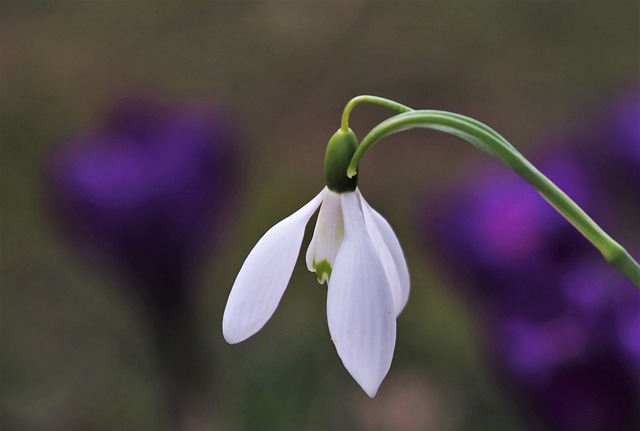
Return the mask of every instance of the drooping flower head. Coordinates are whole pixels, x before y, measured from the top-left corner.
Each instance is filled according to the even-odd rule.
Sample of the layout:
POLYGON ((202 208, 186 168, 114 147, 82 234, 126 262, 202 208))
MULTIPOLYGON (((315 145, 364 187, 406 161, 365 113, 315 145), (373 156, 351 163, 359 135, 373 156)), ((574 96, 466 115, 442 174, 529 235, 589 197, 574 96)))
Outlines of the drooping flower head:
POLYGON ((56 223, 81 253, 121 276, 153 307, 165 310, 184 300, 185 290, 191 283, 212 233, 221 234, 238 186, 237 138, 229 121, 221 110, 210 103, 196 103, 177 105, 164 104, 147 97, 124 99, 110 109, 100 127, 81 136, 71 139, 53 153, 46 167, 44 193, 56 223))
MULTIPOLYGON (((389 368, 395 343, 395 319, 405 305, 409 290, 409 279, 404 257, 395 235, 386 221, 368 206, 357 188, 357 170, 359 161, 367 150, 384 137, 411 128, 430 128, 454 135, 501 161, 528 182, 527 191, 535 189, 603 254, 604 258, 640 289, 640 266, 622 246, 610 237, 574 202, 497 132, 481 122, 459 114, 436 110, 416 110, 388 99, 365 95, 352 98, 344 108, 340 130, 330 139, 325 158, 325 178, 328 186, 308 204, 270 229, 250 252, 235 281, 223 316, 223 334, 229 343, 240 342, 260 330, 276 309, 291 276, 302 240, 305 226, 316 209, 321 206, 313 238, 307 254, 307 268, 316 272, 318 281, 328 283, 327 312, 330 333, 343 364, 368 394, 373 397, 389 368), (348 126, 349 113, 357 105, 364 102, 379 104, 399 112, 374 127, 359 144, 348 126)), ((493 277, 492 267, 501 268, 497 278, 525 285, 516 296, 516 307, 498 307, 498 309, 524 311, 534 296, 529 289, 543 280, 546 268, 554 268, 553 276, 561 273, 555 260, 562 259, 585 244, 579 241, 560 242, 545 259, 527 260, 544 247, 544 234, 556 231, 557 220, 551 211, 530 212, 531 205, 537 210, 534 200, 523 205, 516 200, 505 204, 496 218, 490 213, 465 214, 466 218, 480 223, 478 232, 481 239, 476 246, 458 233, 453 235, 459 244, 465 244, 459 262, 469 262, 478 257, 473 273, 486 281, 493 277), (525 231, 519 241, 512 241, 503 232, 510 222, 522 217, 529 222, 529 232, 525 231), (533 265, 525 278, 519 276, 518 270, 533 265), (485 253, 482 247, 488 244, 494 247, 493 253, 485 253), (504 264, 506 259, 519 264, 514 267, 504 264), (488 234, 481 232, 486 227, 493 231, 488 234)), ((546 318, 563 310, 563 300, 540 303, 537 319, 546 318)), ((511 295, 505 290, 496 296, 496 302, 511 295)))
POLYGON ((319 283, 327 282, 327 317, 332 340, 341 359, 346 368, 369 396, 373 397, 390 367, 395 345, 396 319, 406 303, 409 292, 409 274, 403 254, 396 236, 386 220, 368 205, 357 188, 357 177, 347 178, 346 171, 356 146, 356 136, 350 130, 337 132, 330 140, 325 158, 325 176, 328 184, 317 196, 299 210, 272 227, 260 240, 247 257, 232 287, 223 318, 223 334, 228 343, 236 343, 244 340, 259 331, 275 311, 292 274, 302 242, 305 227, 313 214, 320 208, 313 237, 306 253, 307 268, 316 272, 319 283))

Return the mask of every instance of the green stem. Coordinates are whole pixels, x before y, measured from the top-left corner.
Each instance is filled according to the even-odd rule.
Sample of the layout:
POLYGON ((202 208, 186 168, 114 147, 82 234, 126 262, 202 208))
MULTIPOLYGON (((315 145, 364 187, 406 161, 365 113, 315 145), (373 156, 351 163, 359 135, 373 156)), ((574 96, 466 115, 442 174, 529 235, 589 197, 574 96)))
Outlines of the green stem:
POLYGON ((341 130, 344 132, 348 132, 349 128, 348 120, 351 112, 359 103, 370 103, 380 105, 402 113, 413 111, 413 109, 391 100, 375 96, 365 95, 361 95, 350 100, 344 108, 341 123, 341 130))
MULTIPOLYGON (((595 246, 609 263, 615 267, 640 289, 640 266, 621 245, 614 240, 570 198, 534 166, 504 138, 492 129, 484 124, 468 117, 450 112, 433 110, 408 110, 384 121, 370 131, 361 142, 353 156, 347 171, 349 177, 355 175, 360 160, 364 153, 379 140, 388 135, 412 128, 430 128, 454 135, 470 143, 477 148, 496 157, 520 175, 538 190, 546 200, 595 246)), ((403 106, 388 104, 384 106, 403 106)), ((343 115, 343 125, 345 120, 343 115)))

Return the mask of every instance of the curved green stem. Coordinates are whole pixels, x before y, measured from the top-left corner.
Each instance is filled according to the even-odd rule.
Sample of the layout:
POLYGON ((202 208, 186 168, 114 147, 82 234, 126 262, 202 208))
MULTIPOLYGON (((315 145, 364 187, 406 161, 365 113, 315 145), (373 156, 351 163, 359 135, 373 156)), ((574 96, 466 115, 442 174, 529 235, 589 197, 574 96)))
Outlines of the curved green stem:
POLYGON ((402 113, 412 111, 413 109, 386 98, 367 95, 361 95, 350 100, 344 108, 341 123, 341 130, 344 132, 348 132, 349 128, 348 121, 351 111, 360 103, 370 103, 380 105, 402 113))
POLYGON ((367 150, 385 136, 415 127, 435 129, 459 137, 481 150, 496 157, 519 174, 540 192, 543 197, 599 250, 607 261, 615 267, 640 289, 640 266, 621 245, 614 240, 587 215, 582 209, 499 134, 485 124, 465 116, 444 111, 430 110, 408 110, 384 121, 370 131, 361 142, 353 156, 347 171, 349 177, 355 175, 360 159, 367 150))

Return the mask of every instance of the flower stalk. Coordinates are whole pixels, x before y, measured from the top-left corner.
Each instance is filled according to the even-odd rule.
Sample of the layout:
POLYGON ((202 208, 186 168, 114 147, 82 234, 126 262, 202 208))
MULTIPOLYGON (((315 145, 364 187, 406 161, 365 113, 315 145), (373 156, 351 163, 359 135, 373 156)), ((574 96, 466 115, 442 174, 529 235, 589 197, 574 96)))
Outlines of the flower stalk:
POLYGON ((341 128, 348 127, 348 118, 351 111, 357 104, 365 102, 373 103, 393 109, 401 113, 382 122, 371 130, 362 140, 352 158, 347 171, 347 177, 353 177, 357 172, 358 165, 364 153, 382 138, 401 131, 416 128, 427 128, 441 131, 457 137, 500 160, 526 180, 563 216, 597 248, 608 262, 640 289, 640 266, 621 245, 612 238, 570 198, 522 155, 517 149, 498 133, 485 124, 471 118, 450 112, 434 110, 415 110, 387 99, 370 96, 360 96, 351 100, 344 109, 341 128))

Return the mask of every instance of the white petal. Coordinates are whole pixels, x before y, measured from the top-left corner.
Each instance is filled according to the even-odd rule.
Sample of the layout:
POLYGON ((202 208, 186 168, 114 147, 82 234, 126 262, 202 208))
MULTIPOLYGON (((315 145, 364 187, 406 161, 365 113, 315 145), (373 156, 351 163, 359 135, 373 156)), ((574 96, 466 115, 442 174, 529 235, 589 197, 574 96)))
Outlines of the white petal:
POLYGON ((313 236, 306 255, 306 261, 309 271, 315 271, 319 282, 323 283, 330 277, 334 263, 344 237, 344 227, 340 194, 327 190, 320 209, 313 236))
POLYGON ((290 278, 298 256, 306 224, 321 203, 326 190, 323 190, 312 200, 296 212, 275 225, 259 240, 246 259, 236 278, 226 305, 223 318, 223 334, 226 341, 231 344, 240 342, 251 336, 261 329, 275 311, 290 278))
POLYGON ((393 230, 385 218, 368 205, 358 190, 356 192, 361 201, 366 227, 375 249, 382 262, 389 281, 394 302, 394 308, 397 317, 405 306, 408 300, 410 288, 410 278, 406 260, 399 242, 393 230))
POLYGON ((342 200, 345 228, 345 239, 337 257, 332 275, 330 279, 327 300, 327 313, 330 332, 339 356, 347 370, 370 397, 374 396, 388 371, 392 360, 396 335, 396 324, 393 303, 386 275, 381 263, 365 230, 363 215, 355 193, 342 193, 342 200))

